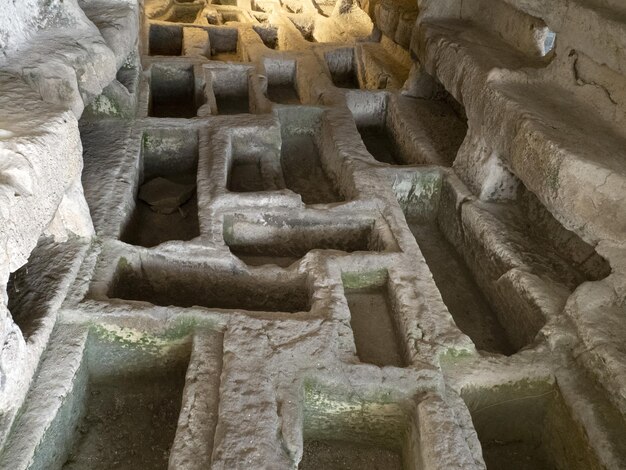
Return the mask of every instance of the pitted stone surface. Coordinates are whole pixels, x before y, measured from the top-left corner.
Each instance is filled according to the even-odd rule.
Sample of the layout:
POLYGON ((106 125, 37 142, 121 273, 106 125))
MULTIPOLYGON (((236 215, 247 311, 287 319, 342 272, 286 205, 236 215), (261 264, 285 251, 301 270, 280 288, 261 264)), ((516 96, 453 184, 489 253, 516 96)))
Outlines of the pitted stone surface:
POLYGON ((617 2, 558 0, 549 5, 532 1, 336 1, 29 0, 0 12, 0 98, 9 114, 0 120, 0 213, 6 229, 0 233, 2 280, 7 287, 0 310, 0 469, 158 468, 183 469, 593 469, 626 467, 626 379, 623 343, 626 336, 626 223, 623 150, 624 78, 624 26, 617 2))

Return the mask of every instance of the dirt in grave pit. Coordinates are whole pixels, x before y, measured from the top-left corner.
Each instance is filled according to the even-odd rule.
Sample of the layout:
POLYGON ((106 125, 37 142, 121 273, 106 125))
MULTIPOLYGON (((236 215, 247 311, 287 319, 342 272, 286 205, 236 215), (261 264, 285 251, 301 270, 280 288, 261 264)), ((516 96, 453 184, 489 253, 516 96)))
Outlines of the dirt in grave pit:
POLYGON ((500 443, 498 442, 483 444, 483 456, 488 469, 491 470, 553 470, 556 468, 551 465, 539 446, 519 441, 510 443, 500 443))
POLYGON ((351 314, 351 326, 353 330, 358 357, 362 362, 374 364, 381 366, 389 366, 404 367, 404 362, 399 345, 397 334, 392 318, 392 311, 389 304, 388 294, 386 288, 346 289, 345 293, 351 314))
POLYGON ((301 195, 304 204, 325 204, 342 201, 342 199, 335 190, 333 184, 326 174, 321 164, 318 149, 312 137, 307 134, 297 134, 290 136, 284 136, 282 144, 282 153, 281 160, 285 182, 288 188, 301 195))
POLYGON ((300 470, 403 470, 402 459, 399 453, 386 449, 372 446, 346 442, 336 441, 315 440, 309 442, 305 442, 303 456, 298 468, 300 470))
POLYGON ((300 99, 295 89, 292 84, 284 84, 280 85, 269 85, 267 91, 267 95, 269 100, 275 103, 289 105, 295 105, 300 104, 300 99))
POLYGON ((167 469, 170 449, 174 439, 181 405, 184 375, 177 373, 172 377, 153 377, 149 376, 109 378, 106 382, 91 383, 89 388, 85 415, 76 432, 76 442, 62 470, 146 470, 167 469))

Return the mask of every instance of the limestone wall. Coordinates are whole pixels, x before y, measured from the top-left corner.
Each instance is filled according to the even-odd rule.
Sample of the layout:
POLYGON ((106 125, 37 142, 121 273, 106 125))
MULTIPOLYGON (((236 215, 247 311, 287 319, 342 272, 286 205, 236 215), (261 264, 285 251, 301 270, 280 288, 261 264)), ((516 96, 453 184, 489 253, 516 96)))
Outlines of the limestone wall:
POLYGON ((46 333, 26 341, 7 309, 6 287, 10 274, 25 264, 40 237, 51 237, 60 242, 72 237, 92 237, 93 227, 82 189, 82 149, 77 122, 86 106, 114 80, 119 67, 136 47, 139 9, 135 1, 108 2, 65 0, 22 0, 5 2, 0 9, 0 184, 0 282, 2 293, 0 307, 0 412, 3 427, 8 423, 24 395, 53 324, 49 324, 46 333))
POLYGON ((174 469, 323 468, 336 457, 355 468, 451 469, 507 468, 518 458, 534 468, 624 468, 626 457, 626 165, 626 7, 616 0, 144 0, 7 0, 0 13, 0 469, 109 468, 123 461, 132 469, 149 462, 174 469))

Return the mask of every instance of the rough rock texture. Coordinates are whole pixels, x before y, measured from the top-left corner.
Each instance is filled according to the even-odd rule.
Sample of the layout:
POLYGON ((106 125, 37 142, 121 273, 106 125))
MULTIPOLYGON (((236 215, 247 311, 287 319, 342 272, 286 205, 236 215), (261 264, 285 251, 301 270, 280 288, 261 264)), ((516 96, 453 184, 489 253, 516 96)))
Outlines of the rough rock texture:
MULTIPOLYGON (((80 180, 82 169, 82 149, 77 122, 85 106, 98 95, 117 75, 116 61, 122 63, 136 47, 138 6, 134 3, 125 2, 123 16, 108 1, 104 11, 90 11, 88 18, 75 0, 27 0, 3 4, 0 15, 0 107, 3 111, 0 117, 0 259, 0 285, 6 286, 10 274, 25 264, 40 237, 53 237, 59 244, 71 237, 92 237, 93 227, 80 180), (113 40, 119 43, 109 47, 106 42, 109 35, 100 32, 100 27, 116 29, 113 40), (89 18, 100 18, 96 25, 89 18)), ((5 434, 28 386, 47 338, 40 344, 31 344, 14 323, 7 308, 7 296, 3 294, 0 309, 0 342, 2 349, 0 356, 0 410, 2 425, 1 435, 5 434)))
POLYGON ((0 12, 0 157, 0 283, 6 286, 0 313, 0 469, 154 468, 189 469, 401 468, 408 469, 620 469, 626 467, 626 173, 624 147, 626 11, 617 0, 505 0, 331 1, 83 0, 30 0, 10 4, 0 12))

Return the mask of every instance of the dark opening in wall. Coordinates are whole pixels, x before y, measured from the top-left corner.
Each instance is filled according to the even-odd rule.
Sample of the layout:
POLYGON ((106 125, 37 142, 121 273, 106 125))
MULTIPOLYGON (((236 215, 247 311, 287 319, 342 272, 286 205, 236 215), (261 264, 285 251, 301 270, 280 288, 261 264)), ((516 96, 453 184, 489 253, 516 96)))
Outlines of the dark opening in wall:
POLYGON ((149 51, 150 55, 179 56, 182 54, 183 35, 183 28, 179 26, 159 25, 153 24, 150 25, 149 40, 149 51))

